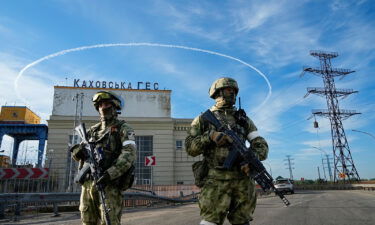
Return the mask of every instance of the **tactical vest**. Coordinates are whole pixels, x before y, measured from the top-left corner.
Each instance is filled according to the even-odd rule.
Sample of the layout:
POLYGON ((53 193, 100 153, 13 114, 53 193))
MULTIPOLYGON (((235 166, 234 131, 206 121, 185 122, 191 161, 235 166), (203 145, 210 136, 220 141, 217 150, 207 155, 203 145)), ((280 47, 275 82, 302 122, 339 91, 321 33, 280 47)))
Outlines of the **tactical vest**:
MULTIPOLYGON (((245 177, 245 175, 240 170, 239 166, 232 167, 232 170, 223 170, 223 164, 229 153, 229 146, 224 146, 220 147, 216 146, 216 144, 212 142, 203 153, 203 160, 195 162, 192 166, 192 168, 195 180, 195 185, 199 187, 203 187, 208 177, 211 177, 217 179, 225 179, 223 180, 245 177)), ((242 140, 245 143, 247 137, 247 133, 249 126, 247 119, 246 114, 238 111, 231 111, 231 113, 225 113, 224 111, 214 110, 213 112, 215 116, 220 122, 221 124, 231 128, 242 140)), ((203 126, 201 132, 203 133, 210 130, 216 129, 206 121, 203 120, 203 126)))
MULTIPOLYGON (((88 134, 90 138, 89 142, 94 143, 95 148, 102 152, 103 159, 99 166, 101 166, 104 171, 111 167, 114 163, 121 153, 122 149, 122 144, 121 140, 120 131, 122 126, 126 121, 116 121, 116 123, 106 128, 106 129, 103 133, 99 133, 99 128, 100 130, 101 123, 94 125, 90 130, 88 134)), ((112 183, 117 186, 122 190, 126 190, 132 186, 134 181, 134 172, 135 168, 133 164, 125 173, 111 182, 112 183)))
MULTIPOLYGON (((225 113, 225 111, 217 110, 218 111, 213 111, 213 112, 215 116, 221 123, 221 124, 226 126, 235 131, 238 136, 243 140, 243 143, 245 143, 247 135, 246 131, 247 129, 245 124, 239 122, 237 117, 236 114, 237 111, 232 111, 232 113, 225 113)), ((229 153, 229 146, 225 146, 219 147, 212 143, 209 147, 211 151, 206 155, 204 155, 208 162, 209 168, 221 169, 224 162, 229 153)), ((205 124, 205 130, 210 129, 214 129, 214 127, 209 124, 205 124)), ((232 168, 235 169, 237 168, 232 168)))
POLYGON ((100 123, 95 125, 91 128, 89 133, 90 137, 89 142, 94 143, 95 148, 99 149, 99 152, 103 152, 103 159, 100 165, 104 170, 108 169, 118 157, 121 153, 122 145, 121 141, 120 132, 121 127, 126 121, 117 121, 114 125, 107 127, 104 132, 100 134, 99 131, 101 125, 100 123))

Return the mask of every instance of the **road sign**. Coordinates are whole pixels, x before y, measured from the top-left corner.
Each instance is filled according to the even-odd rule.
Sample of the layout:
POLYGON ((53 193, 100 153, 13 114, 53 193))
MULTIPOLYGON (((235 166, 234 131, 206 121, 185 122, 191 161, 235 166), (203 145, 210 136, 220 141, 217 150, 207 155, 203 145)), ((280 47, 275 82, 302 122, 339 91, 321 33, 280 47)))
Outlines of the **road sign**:
POLYGON ((155 166, 156 164, 156 157, 154 156, 146 156, 145 159, 145 166, 155 166))
POLYGON ((48 178, 48 168, 0 168, 0 179, 44 179, 48 178))
POLYGON ((344 173, 340 173, 339 176, 341 178, 345 178, 346 176, 346 174, 344 173))

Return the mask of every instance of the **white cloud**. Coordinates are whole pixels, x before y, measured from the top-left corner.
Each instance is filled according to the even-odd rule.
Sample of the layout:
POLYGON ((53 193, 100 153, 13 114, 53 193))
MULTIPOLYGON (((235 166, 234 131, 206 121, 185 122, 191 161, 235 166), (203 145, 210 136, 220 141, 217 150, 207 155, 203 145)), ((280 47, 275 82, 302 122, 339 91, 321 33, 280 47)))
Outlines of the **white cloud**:
MULTIPOLYGON (((174 63, 173 60, 168 59, 161 56, 153 60, 152 64, 155 72, 157 71, 159 73, 164 74, 170 77, 168 80, 175 84, 174 90, 175 94, 180 95, 179 98, 182 98, 190 104, 196 104, 200 105, 202 109, 210 107, 211 101, 208 97, 207 94, 208 87, 212 81, 212 77, 202 75, 201 73, 205 73, 205 71, 199 71, 202 72, 198 74, 189 69, 187 65, 182 65, 178 63, 174 63)), ((178 107, 176 109, 176 105, 172 105, 173 109, 173 114, 179 115, 180 114, 179 110, 184 110, 178 107)), ((181 104, 181 102, 176 102, 177 105, 181 104)))
POLYGON ((27 102, 24 102, 15 95, 14 84, 15 79, 18 74, 19 70, 24 66, 24 59, 18 58, 8 54, 2 54, 0 57, 0 74, 2 75, 0 81, 0 86, 2 90, 0 94, 0 98, 1 104, 13 105, 25 105, 28 107, 40 116, 44 123, 51 111, 53 91, 53 84, 50 83, 45 79, 54 80, 52 76, 44 72, 36 70, 32 70, 29 75, 21 78, 19 82, 19 90, 22 95, 26 98, 27 102))
POLYGON ((311 148, 306 148, 308 149, 302 149, 297 152, 298 153, 293 154, 294 157, 296 157, 296 159, 301 160, 308 160, 312 158, 310 157, 314 157, 317 156, 322 155, 322 153, 315 149, 311 148))
POLYGON ((273 18, 277 15, 279 15, 283 12, 285 12, 286 6, 285 2, 281 1, 273 1, 269 2, 259 1, 252 1, 244 7, 238 8, 232 11, 234 17, 237 22, 234 24, 238 32, 246 31, 250 31, 263 25, 273 18))
MULTIPOLYGON (((329 152, 329 147, 332 147, 332 140, 330 139, 320 139, 323 137, 319 137, 320 140, 306 141, 303 142, 303 145, 306 145, 310 147, 312 147, 308 149, 313 150, 319 152, 319 150, 314 148, 318 148, 323 149, 323 151, 329 152)), ((318 139, 317 137, 316 139, 318 139)), ((302 151, 304 151, 303 149, 302 151)))
POLYGON ((11 30, 5 26, 1 24, 0 25, 0 33, 3 35, 11 33, 11 30))
POLYGON ((360 5, 364 4, 367 0, 349 0, 345 1, 339 0, 333 0, 330 6, 333 11, 345 10, 346 9, 353 7, 353 5, 360 5))
POLYGON ((205 26, 207 21, 211 21, 211 23, 220 23, 222 27, 227 27, 227 22, 224 16, 221 11, 215 8, 216 4, 211 4, 203 2, 199 4, 195 4, 191 2, 187 4, 180 5, 173 3, 165 1, 159 1, 153 10, 152 14, 162 14, 166 16, 168 21, 165 25, 171 29, 167 30, 173 30, 187 34, 193 35, 214 42, 225 43, 232 39, 231 35, 227 35, 226 30, 215 26, 205 26))
MULTIPOLYGON (((288 87, 286 87, 278 90, 274 92, 267 104, 257 113, 253 117, 254 121, 258 124, 258 128, 267 132, 280 132, 282 127, 289 126, 291 124, 282 124, 280 116, 294 107, 305 104, 305 102, 311 100, 307 98, 303 98, 305 91, 305 85, 302 81, 288 87)), ((304 118, 298 117, 298 121, 307 119, 302 116, 304 118)))

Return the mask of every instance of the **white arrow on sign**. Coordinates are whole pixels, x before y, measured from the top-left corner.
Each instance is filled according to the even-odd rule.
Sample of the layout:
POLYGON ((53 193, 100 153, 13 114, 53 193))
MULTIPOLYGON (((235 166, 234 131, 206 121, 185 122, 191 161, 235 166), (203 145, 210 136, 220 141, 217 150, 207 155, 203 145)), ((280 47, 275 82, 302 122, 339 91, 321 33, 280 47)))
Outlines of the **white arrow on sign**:
POLYGON ((156 164, 156 157, 154 156, 146 156, 145 159, 145 166, 155 166, 156 164))

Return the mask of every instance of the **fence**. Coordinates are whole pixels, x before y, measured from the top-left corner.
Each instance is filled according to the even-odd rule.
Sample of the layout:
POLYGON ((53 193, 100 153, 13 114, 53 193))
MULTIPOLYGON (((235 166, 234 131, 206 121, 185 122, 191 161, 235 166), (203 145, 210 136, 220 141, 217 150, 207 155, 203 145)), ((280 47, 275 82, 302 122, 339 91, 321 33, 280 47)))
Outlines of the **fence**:
POLYGON ((294 186, 295 190, 358 190, 375 191, 375 186, 374 184, 370 185, 362 184, 331 184, 323 185, 325 184, 321 184, 319 185, 296 185, 294 186))
MULTIPOLYGON (((21 214, 21 211, 34 211, 34 213, 39 213, 39 211, 45 211, 48 207, 50 212, 53 208, 54 215, 58 215, 58 205, 62 206, 66 209, 74 210, 78 210, 78 206, 80 198, 80 192, 61 192, 59 193, 8 193, 0 194, 0 219, 7 217, 19 218, 21 214)), ((151 206, 162 203, 169 204, 195 202, 197 199, 198 188, 192 185, 156 186, 152 187, 143 185, 143 186, 134 187, 125 192, 123 204, 127 207, 151 206)))

